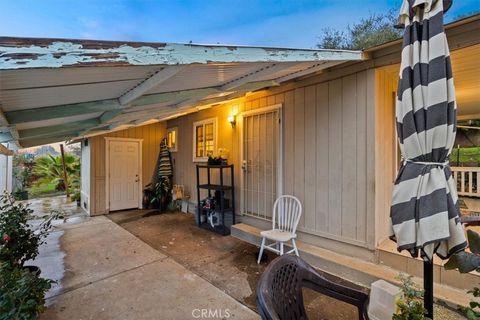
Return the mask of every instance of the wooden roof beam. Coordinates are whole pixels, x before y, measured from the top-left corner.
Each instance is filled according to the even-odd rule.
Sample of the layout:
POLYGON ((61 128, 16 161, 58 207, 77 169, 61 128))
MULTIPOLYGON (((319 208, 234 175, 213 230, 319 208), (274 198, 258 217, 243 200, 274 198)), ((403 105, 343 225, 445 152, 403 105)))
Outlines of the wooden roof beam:
MULTIPOLYGON (((86 102, 45 107, 11 111, 5 112, 5 119, 7 123, 14 124, 60 118, 84 114, 121 110, 126 108, 119 103, 118 99, 108 99, 106 100, 101 100, 86 102)), ((190 97, 207 95, 220 92, 219 87, 211 87, 207 88, 195 89, 144 95, 132 102, 128 108, 132 108, 138 106, 161 103, 170 101, 175 102, 190 97)), ((3 126, 0 120, 0 127, 3 126)))
POLYGON ((132 102, 143 95, 150 90, 155 87, 166 81, 178 73, 186 67, 184 66, 177 65, 175 66, 168 66, 157 72, 153 75, 142 82, 138 85, 128 91, 118 98, 120 104, 125 106, 132 102))
POLYGON ((280 63, 276 63, 252 72, 242 76, 234 80, 228 82, 221 86, 221 91, 229 91, 236 90, 240 87, 248 83, 258 81, 258 79, 267 77, 281 70, 285 69, 285 66, 280 63))
POLYGON ((196 104, 206 105, 207 104, 212 104, 217 102, 221 102, 226 100, 230 100, 244 95, 248 92, 255 91, 266 88, 270 87, 279 86, 278 82, 274 80, 268 80, 264 81, 249 82, 242 84, 237 87, 235 91, 230 94, 223 96, 211 98, 206 100, 202 100, 202 98, 185 100, 174 106, 181 110, 191 107, 196 104))
POLYGON ((112 111, 107 111, 102 114, 97 120, 97 124, 92 126, 88 126, 79 131, 79 136, 82 136, 94 129, 99 128, 97 127, 103 126, 108 122, 115 118, 122 113, 122 110, 110 110, 112 111))
POLYGON ((310 67, 300 71, 294 72, 290 74, 276 79, 277 82, 282 83, 292 79, 297 78, 308 75, 318 72, 335 65, 339 63, 336 60, 335 62, 329 61, 323 61, 310 67))
POLYGON ((7 130, 8 131, 11 138, 12 139, 7 141, 9 142, 13 142, 16 144, 17 148, 21 148, 22 147, 20 143, 19 142, 19 136, 16 127, 11 125, 5 115, 1 107, 0 110, 0 126, 7 130))
MULTIPOLYGON (((97 118, 92 118, 94 119, 89 119, 75 122, 67 123, 53 126, 43 127, 21 130, 19 131, 20 139, 21 141, 34 138, 56 136, 60 136, 67 133, 78 132, 84 130, 88 128, 92 128, 100 124, 100 120, 97 118)), ((5 141, 0 141, 1 142, 5 141)))
POLYGON ((10 111, 6 112, 5 116, 11 124, 15 124, 22 123, 60 118, 91 113, 121 109, 122 107, 117 99, 110 99, 106 100, 102 100, 78 103, 45 107, 20 110, 10 111))
POLYGON ((145 95, 139 98, 132 103, 129 109, 133 109, 135 106, 154 105, 154 104, 170 102, 173 104, 179 101, 192 98, 199 97, 207 96, 213 94, 222 92, 220 87, 206 87, 208 88, 203 88, 177 91, 160 93, 145 95))
POLYGON ((36 137, 22 140, 22 146, 25 147, 32 147, 36 146, 68 140, 77 136, 79 132, 72 131, 74 132, 65 133, 60 135, 54 136, 36 137))
POLYGON ((213 45, 178 44, 172 43, 149 43, 58 39, 41 39, 0 37, 0 70, 39 68, 51 68, 89 66, 149 65, 177 65, 223 63, 260 62, 292 62, 362 60, 362 51, 316 49, 295 49, 213 45))

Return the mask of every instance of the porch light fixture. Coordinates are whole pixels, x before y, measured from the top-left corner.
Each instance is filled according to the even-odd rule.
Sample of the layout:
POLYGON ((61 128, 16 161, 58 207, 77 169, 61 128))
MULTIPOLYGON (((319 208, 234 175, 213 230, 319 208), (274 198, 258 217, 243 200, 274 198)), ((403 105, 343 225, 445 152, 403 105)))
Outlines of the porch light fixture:
POLYGON ((232 115, 227 118, 227 119, 230 124, 231 124, 232 128, 235 127, 236 123, 236 116, 234 115, 232 115))

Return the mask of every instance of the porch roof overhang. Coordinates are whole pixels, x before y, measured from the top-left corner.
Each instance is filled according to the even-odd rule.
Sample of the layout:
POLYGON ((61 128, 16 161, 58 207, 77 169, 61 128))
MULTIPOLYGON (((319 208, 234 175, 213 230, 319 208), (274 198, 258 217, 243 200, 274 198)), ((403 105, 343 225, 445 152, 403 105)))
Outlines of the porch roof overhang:
POLYGON ((25 147, 78 138, 153 121, 160 121, 244 96, 249 92, 260 90, 315 73, 347 61, 359 61, 367 58, 361 51, 269 48, 236 46, 79 40, 18 38, 0 37, 0 143, 15 142, 18 146, 25 147))

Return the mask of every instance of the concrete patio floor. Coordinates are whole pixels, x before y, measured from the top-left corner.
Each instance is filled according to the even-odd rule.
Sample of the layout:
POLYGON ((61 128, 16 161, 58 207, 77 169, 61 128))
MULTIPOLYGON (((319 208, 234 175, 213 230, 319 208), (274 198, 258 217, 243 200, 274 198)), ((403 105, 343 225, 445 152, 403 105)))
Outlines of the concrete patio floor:
MULTIPOLYGON (((42 276, 58 281, 47 294, 47 309, 40 320, 70 319, 229 319, 258 319, 255 297, 255 290, 258 279, 275 255, 268 253, 268 260, 257 266, 255 257, 259 248, 229 236, 221 236, 197 227, 192 214, 172 213, 159 214, 155 211, 139 210, 130 210, 92 218, 74 210, 66 202, 67 208, 71 209, 65 220, 58 222, 55 231, 50 234, 46 244, 40 248, 40 256, 32 263, 41 267, 42 276), (211 312, 205 316, 201 312, 211 312)), ((307 289, 303 292, 306 308, 311 319, 354 319, 358 316, 354 307, 313 292, 307 289)), ((48 213, 52 203, 62 206, 63 199, 52 199, 45 204, 41 201, 34 202, 32 207, 38 216, 48 213)), ((437 319, 462 319, 457 313, 436 306, 436 314, 448 312, 446 317, 437 317, 437 319)), ((324 273, 326 277, 334 277, 324 273)), ((335 281, 343 281, 337 277, 335 281)))
POLYGON ((60 283, 49 292, 47 302, 48 310, 39 318, 45 320, 68 319, 193 319, 204 310, 216 315, 213 318, 258 319, 257 314, 217 288, 170 258, 154 249, 105 217, 95 217, 79 223, 67 223, 57 227, 58 231, 52 233, 35 264, 40 266, 43 276, 55 278, 60 283))
MULTIPOLYGON (((259 248, 230 236, 221 236, 197 227, 193 215, 182 213, 165 213, 159 214, 155 211, 139 210, 132 210, 113 213, 106 216, 154 248, 178 262, 196 274, 205 279, 240 302, 253 310, 257 310, 255 299, 257 282, 268 264, 277 256, 268 251, 268 260, 257 266, 256 257, 259 248)), ((358 319, 357 309, 342 302, 312 291, 306 288, 303 292, 306 309, 310 319, 335 320, 358 319)), ((465 318, 453 310, 434 304, 435 320, 458 320, 465 318)), ((341 284, 344 280, 319 270, 318 271, 326 277, 341 284)))
MULTIPOLYGON (((155 211, 139 210, 132 210, 113 213, 106 216, 154 248, 173 259, 185 267, 214 285, 243 304, 256 311, 256 286, 259 278, 268 264, 277 256, 268 251, 268 261, 256 264, 257 247, 230 236, 222 236, 197 227, 193 215, 178 212, 159 214, 155 211)), ((356 308, 342 302, 314 292, 305 288, 304 299, 307 311, 311 319, 327 319, 334 320, 358 318, 356 308)), ((324 274, 341 283, 341 279, 324 274)))

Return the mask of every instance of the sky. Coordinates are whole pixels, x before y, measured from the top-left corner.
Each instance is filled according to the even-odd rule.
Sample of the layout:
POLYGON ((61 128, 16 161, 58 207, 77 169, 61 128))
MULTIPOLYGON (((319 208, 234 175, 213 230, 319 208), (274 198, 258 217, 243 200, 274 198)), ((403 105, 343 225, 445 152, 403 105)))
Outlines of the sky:
MULTIPOLYGON (((373 13, 382 13, 392 9, 398 10, 402 0, 304 0, 277 1, 269 0, 262 1, 236 0, 224 1, 210 0, 172 1, 150 0, 62 0, 0 0, 0 36, 61 38, 161 42, 195 43, 210 44, 227 44, 305 48, 313 48, 324 27, 343 30, 350 24, 373 13)), ((448 22, 459 16, 480 10, 480 0, 454 0, 454 4, 444 19, 448 22)))

